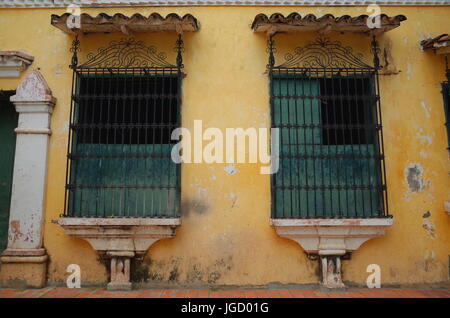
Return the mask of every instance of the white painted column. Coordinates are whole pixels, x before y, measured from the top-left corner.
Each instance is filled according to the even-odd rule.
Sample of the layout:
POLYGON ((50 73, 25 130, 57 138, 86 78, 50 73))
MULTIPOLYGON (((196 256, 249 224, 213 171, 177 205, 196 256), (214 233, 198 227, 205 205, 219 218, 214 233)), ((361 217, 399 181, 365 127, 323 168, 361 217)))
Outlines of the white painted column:
POLYGON ((16 110, 19 114, 18 125, 15 131, 17 135, 12 189, 7 250, 3 252, 2 256, 42 256, 47 254, 42 246, 44 215, 44 201, 46 182, 47 159, 49 135, 51 134, 50 125, 51 114, 56 101, 40 72, 34 70, 19 84, 15 95, 10 98, 15 105, 16 110))

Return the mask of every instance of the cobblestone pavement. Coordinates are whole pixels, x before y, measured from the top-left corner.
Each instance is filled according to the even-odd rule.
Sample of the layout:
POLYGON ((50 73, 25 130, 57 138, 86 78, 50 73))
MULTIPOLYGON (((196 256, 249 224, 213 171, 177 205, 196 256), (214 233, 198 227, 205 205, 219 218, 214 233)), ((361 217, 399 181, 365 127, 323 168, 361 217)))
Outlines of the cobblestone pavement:
POLYGON ((218 290, 196 289, 142 289, 129 291, 125 292, 121 291, 108 291, 103 288, 87 288, 73 289, 57 287, 49 287, 41 289, 0 289, 0 298, 450 298, 450 289, 353 289, 353 288, 340 291, 327 291, 316 289, 248 289, 218 290))

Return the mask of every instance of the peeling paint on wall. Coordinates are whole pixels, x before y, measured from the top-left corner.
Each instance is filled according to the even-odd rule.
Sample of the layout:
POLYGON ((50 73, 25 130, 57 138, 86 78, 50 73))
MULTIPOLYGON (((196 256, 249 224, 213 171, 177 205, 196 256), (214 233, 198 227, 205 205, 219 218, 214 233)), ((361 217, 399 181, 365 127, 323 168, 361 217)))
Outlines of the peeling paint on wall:
POLYGON ((437 267, 438 263, 436 260, 436 256, 434 251, 428 251, 425 253, 423 265, 425 272, 429 272, 433 270, 437 267))
POLYGON ((407 63, 407 76, 408 74, 407 79, 410 80, 411 80, 412 68, 411 63, 407 63))
POLYGON ((223 169, 230 175, 232 175, 236 174, 237 171, 236 170, 234 166, 234 165, 231 164, 227 166, 223 169))
POLYGON ((9 226, 9 240, 13 242, 14 242, 22 237, 23 235, 20 229, 20 221, 16 220, 11 220, 9 226))
POLYGON ((63 71, 63 65, 61 64, 56 64, 54 68, 53 67, 54 74, 56 77, 60 77, 62 75, 63 71))
POLYGON ((228 193, 225 195, 227 199, 229 199, 231 201, 231 205, 230 208, 234 208, 236 206, 237 196, 235 193, 231 192, 232 193, 228 193))
POLYGON ((421 101, 421 107, 424 109, 426 118, 430 118, 431 117, 430 110, 428 107, 426 102, 425 101, 421 101))
POLYGON ((426 151, 422 150, 421 150, 419 154, 422 158, 428 158, 428 153, 426 151))
POLYGON ((428 210, 423 216, 423 225, 422 225, 427 234, 432 238, 436 238, 435 230, 435 226, 433 222, 429 219, 431 215, 431 214, 428 210))
POLYGON ((424 186, 424 182, 422 177, 423 173, 423 167, 419 164, 415 163, 417 164, 412 164, 408 166, 405 170, 405 174, 407 183, 410 191, 413 192, 420 192, 422 191, 424 186))
POLYGON ((417 131, 416 137, 420 140, 420 144, 423 145, 432 145, 433 141, 433 137, 424 133, 424 129, 419 127, 416 127, 417 131))

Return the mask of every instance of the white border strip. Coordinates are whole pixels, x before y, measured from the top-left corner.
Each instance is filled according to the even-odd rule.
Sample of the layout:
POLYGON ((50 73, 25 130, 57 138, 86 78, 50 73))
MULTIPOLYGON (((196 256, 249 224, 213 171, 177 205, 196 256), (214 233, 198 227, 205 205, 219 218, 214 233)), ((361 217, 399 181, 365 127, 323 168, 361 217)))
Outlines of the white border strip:
POLYGON ((65 0, 0 0, 0 8, 41 8, 66 7, 70 5, 76 5, 82 7, 116 7, 139 6, 360 6, 372 4, 400 6, 416 6, 439 5, 450 5, 450 0, 431 0, 427 1, 421 0, 154 0, 150 1, 146 0, 75 0, 71 1, 65 0))

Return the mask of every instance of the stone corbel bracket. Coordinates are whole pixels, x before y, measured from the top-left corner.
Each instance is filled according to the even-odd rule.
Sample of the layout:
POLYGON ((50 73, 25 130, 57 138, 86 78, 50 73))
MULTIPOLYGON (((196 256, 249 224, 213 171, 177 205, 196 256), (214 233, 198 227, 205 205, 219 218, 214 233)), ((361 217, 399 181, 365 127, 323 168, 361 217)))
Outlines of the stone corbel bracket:
POLYGON ((292 240, 298 243, 305 251, 308 255, 318 255, 322 274, 322 279, 321 283, 324 287, 331 288, 342 288, 346 286, 342 283, 341 270, 341 257, 347 253, 355 251, 365 242, 371 239, 384 235, 386 228, 393 224, 393 218, 378 218, 374 219, 272 219, 271 224, 275 229, 278 235, 292 240))
POLYGON ((20 77, 21 72, 25 70, 33 63, 34 57, 24 52, 20 51, 0 51, 0 78, 16 78, 20 77))
POLYGON ((136 218, 80 218, 62 217, 55 222, 62 227, 67 235, 83 239, 87 241, 93 248, 104 256, 111 259, 111 279, 107 286, 108 290, 127 290, 131 289, 130 275, 130 262, 131 258, 136 258, 141 259, 152 244, 161 239, 174 237, 176 229, 181 223, 180 218, 164 219, 136 218))

